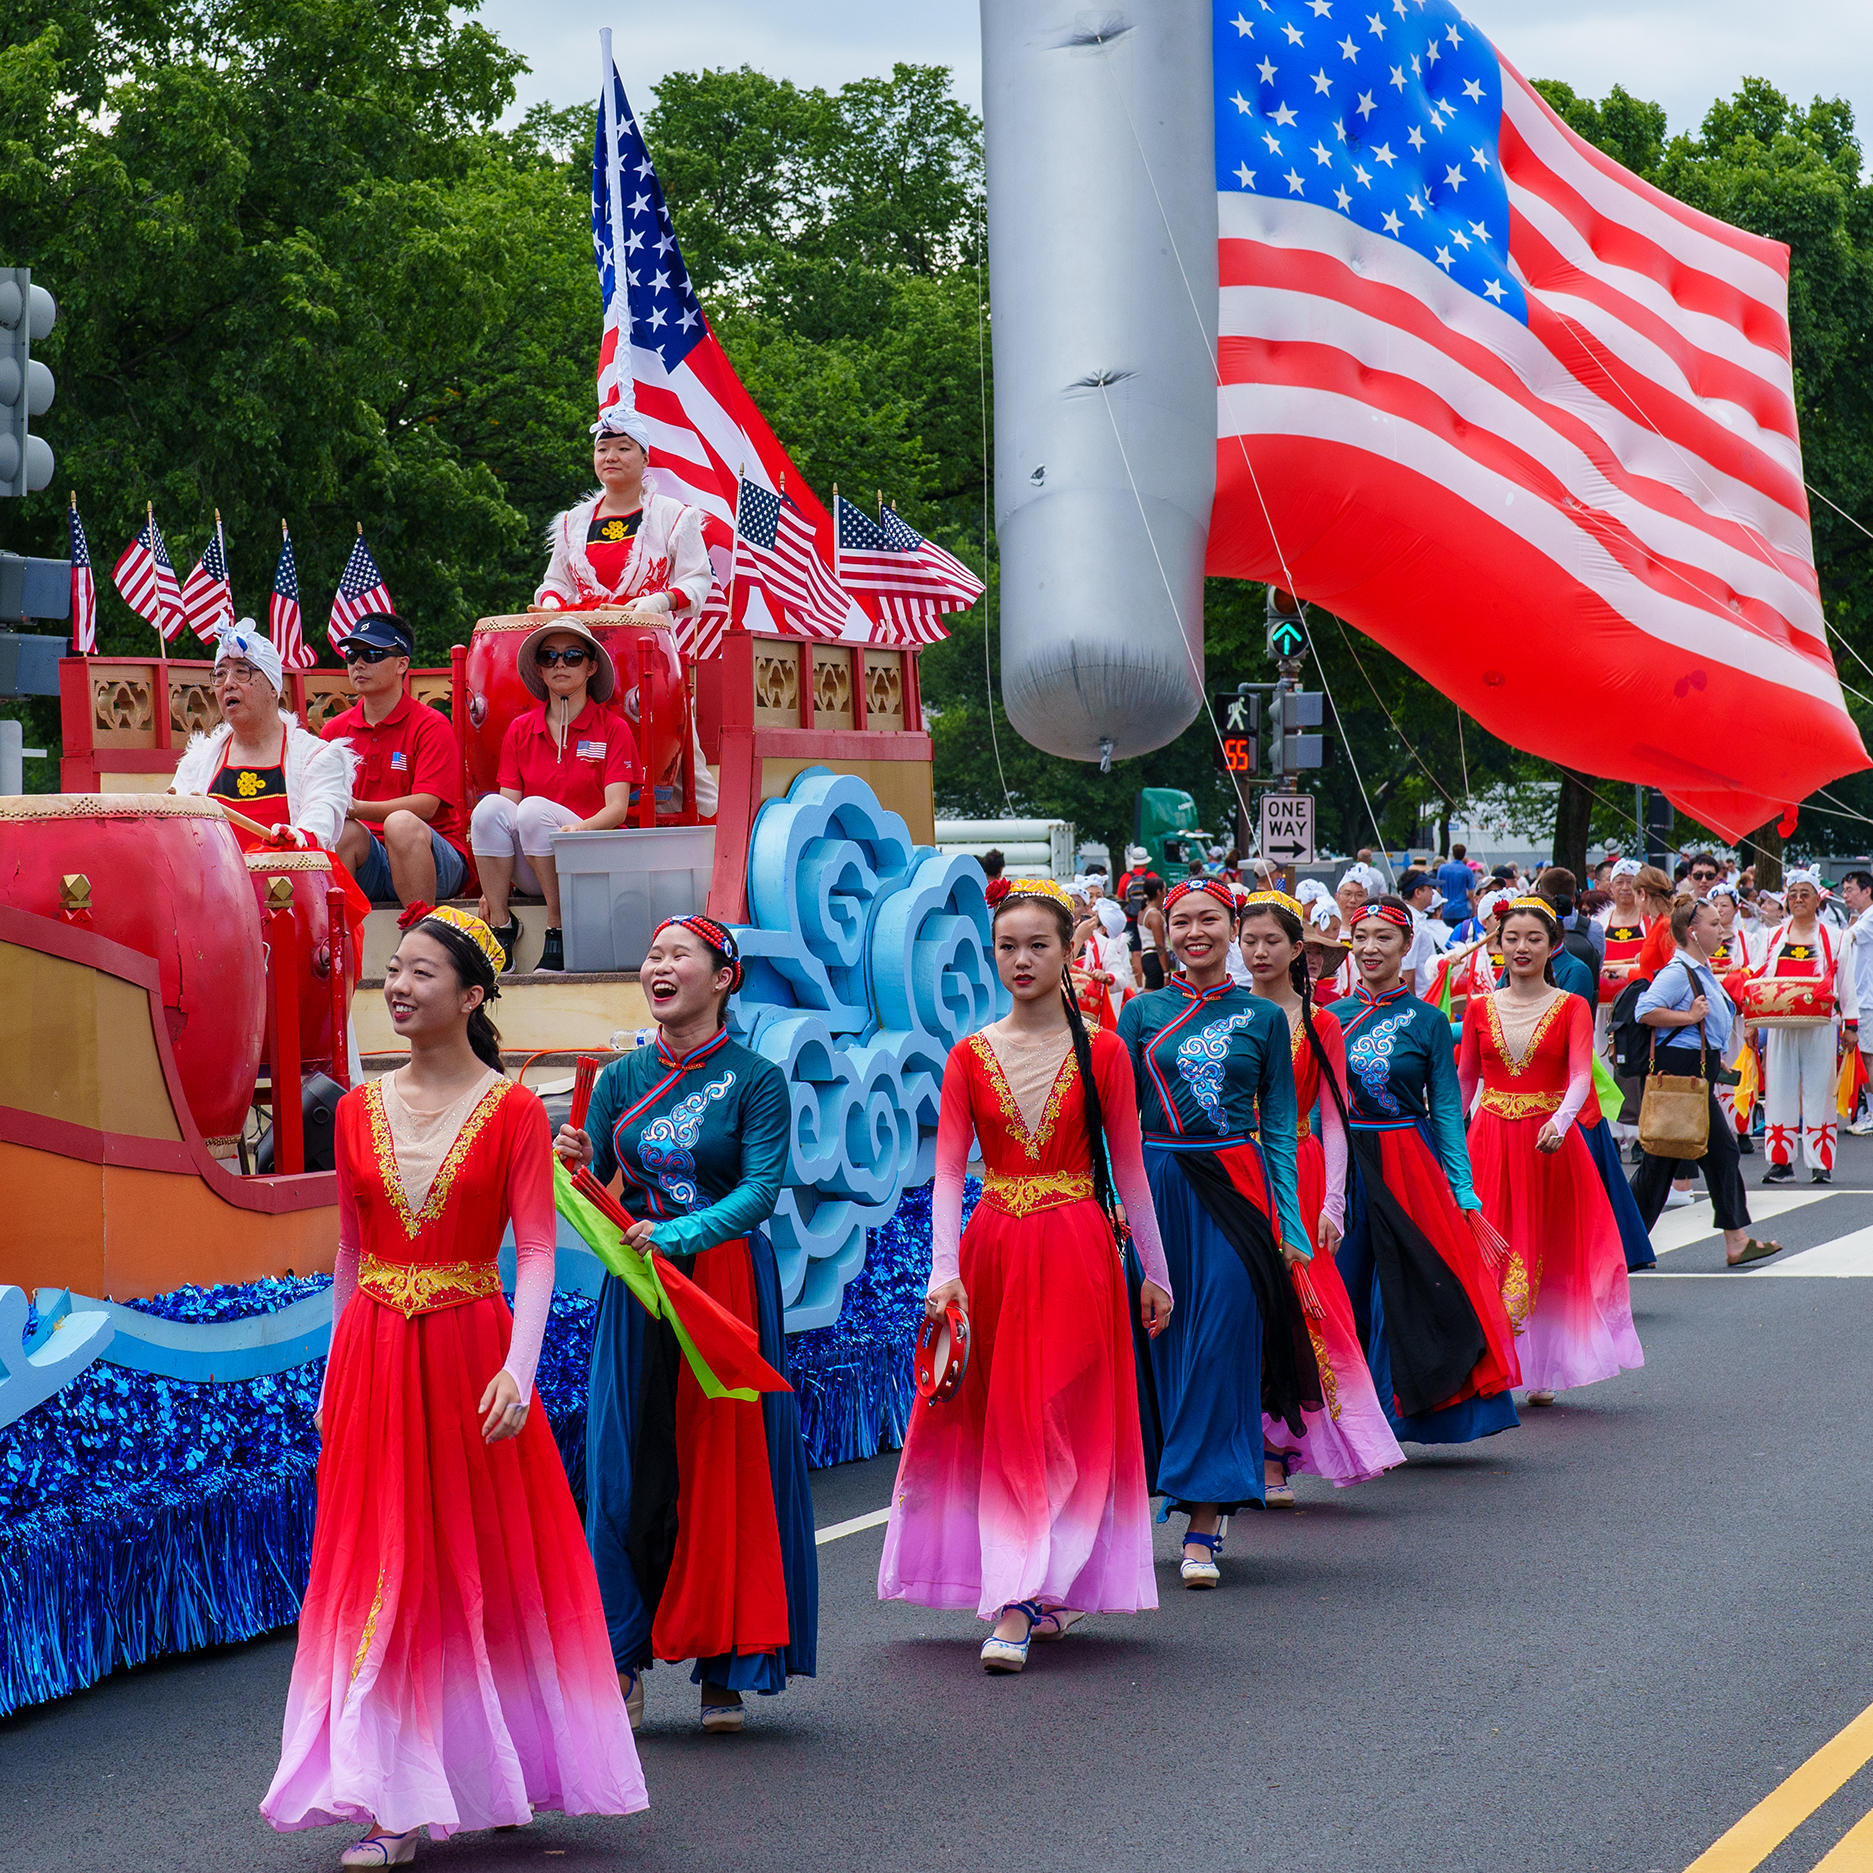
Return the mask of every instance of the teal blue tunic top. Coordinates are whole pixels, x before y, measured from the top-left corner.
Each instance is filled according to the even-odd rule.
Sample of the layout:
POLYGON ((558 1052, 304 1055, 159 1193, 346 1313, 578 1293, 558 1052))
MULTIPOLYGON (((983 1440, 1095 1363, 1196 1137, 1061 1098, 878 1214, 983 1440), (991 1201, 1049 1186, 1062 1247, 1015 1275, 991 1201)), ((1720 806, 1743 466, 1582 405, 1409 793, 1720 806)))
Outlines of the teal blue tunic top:
POLYGON ((653 1241, 667 1254, 692 1254, 753 1233, 769 1218, 778 1202, 788 1161, 791 1103, 784 1075, 775 1064, 721 1032, 680 1058, 662 1040, 627 1054, 606 1067, 595 1083, 585 1128, 594 1148, 593 1173, 603 1184, 622 1171, 622 1203, 634 1220, 653 1222, 653 1241))
POLYGON ((1199 994, 1180 978, 1168 987, 1133 997, 1119 1015, 1118 1034, 1133 1056, 1141 1120, 1147 1149, 1214 1149, 1259 1141, 1267 1186, 1283 1240, 1306 1248, 1311 1239, 1299 1216, 1296 1159, 1297 1104, 1288 1025, 1284 1010, 1231 981, 1199 994))
POLYGON ((1355 1128, 1380 1129, 1425 1125, 1459 1206, 1468 1211, 1482 1207, 1473 1191, 1462 1101, 1448 1019, 1438 1010, 1401 988, 1375 999, 1362 990, 1331 1005, 1344 1035, 1351 1123, 1355 1128))

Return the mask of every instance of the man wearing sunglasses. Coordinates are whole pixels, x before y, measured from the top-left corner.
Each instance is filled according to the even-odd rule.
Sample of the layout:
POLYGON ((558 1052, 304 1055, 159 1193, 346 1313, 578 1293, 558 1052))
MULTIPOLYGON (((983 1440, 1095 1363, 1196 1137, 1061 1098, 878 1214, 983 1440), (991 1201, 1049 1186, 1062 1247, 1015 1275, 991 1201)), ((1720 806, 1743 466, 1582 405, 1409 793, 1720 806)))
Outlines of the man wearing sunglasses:
POLYGON ((459 753, 448 719, 406 693, 405 680, 415 646, 408 626, 392 614, 370 614, 359 620, 340 646, 358 702, 325 725, 323 738, 347 744, 358 757, 354 797, 335 851, 373 903, 441 902, 464 892, 470 872, 463 822, 463 783, 459 753))

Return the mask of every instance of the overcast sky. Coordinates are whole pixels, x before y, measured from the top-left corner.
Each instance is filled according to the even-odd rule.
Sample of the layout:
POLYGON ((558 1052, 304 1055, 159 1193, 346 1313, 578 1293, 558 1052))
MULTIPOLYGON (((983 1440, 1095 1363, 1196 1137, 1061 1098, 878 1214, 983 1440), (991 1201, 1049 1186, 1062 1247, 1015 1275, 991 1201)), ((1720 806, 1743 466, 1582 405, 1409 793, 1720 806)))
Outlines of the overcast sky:
MULTIPOLYGON (((746 64, 799 83, 834 87, 852 78, 887 73, 894 61, 949 64, 960 96, 979 109, 979 9, 969 0, 693 0, 610 9, 578 0, 483 0, 482 17, 534 67, 521 86, 522 103, 545 99, 561 105, 596 94, 597 28, 612 25, 621 70, 634 101, 666 71, 746 64)), ((1866 0, 1549 0, 1462 0, 1466 10, 1525 76, 1563 78, 1581 92, 1599 98, 1615 83, 1666 106, 1673 131, 1694 129, 1712 98, 1732 92, 1744 76, 1762 76, 1804 103, 1816 93, 1846 96, 1855 106, 1863 144, 1873 135, 1873 7, 1866 0)))

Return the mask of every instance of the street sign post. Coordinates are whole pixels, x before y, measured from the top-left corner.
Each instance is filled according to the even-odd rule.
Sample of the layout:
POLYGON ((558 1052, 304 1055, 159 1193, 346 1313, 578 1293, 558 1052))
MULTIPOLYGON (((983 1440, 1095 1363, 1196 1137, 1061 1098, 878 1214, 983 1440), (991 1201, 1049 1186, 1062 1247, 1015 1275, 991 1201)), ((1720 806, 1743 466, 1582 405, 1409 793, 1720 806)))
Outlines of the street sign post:
POLYGON ((1260 848, 1262 856, 1286 867, 1314 864, 1314 797, 1308 794, 1264 793, 1260 802, 1260 848))

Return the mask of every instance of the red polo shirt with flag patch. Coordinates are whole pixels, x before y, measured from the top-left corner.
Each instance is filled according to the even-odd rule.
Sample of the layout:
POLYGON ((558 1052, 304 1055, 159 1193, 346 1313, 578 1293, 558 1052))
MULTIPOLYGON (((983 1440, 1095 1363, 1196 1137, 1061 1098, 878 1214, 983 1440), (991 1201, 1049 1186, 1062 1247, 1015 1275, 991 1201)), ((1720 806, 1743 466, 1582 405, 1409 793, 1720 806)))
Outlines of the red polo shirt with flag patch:
POLYGON ((463 778, 459 752, 449 720, 436 710, 404 694, 387 716, 374 725, 367 722, 362 701, 328 722, 320 733, 327 741, 347 741, 359 758, 353 789, 354 800, 364 803, 394 799, 418 793, 435 794, 440 804, 429 826, 466 857, 467 853, 463 809, 463 778))
POLYGON ((632 730, 625 719, 590 699, 564 732, 564 746, 548 726, 546 704, 531 710, 512 721, 504 737, 496 782, 501 791, 518 790, 523 797, 540 797, 568 807, 568 819, 588 819, 604 809, 607 784, 636 782, 637 754, 632 730))

